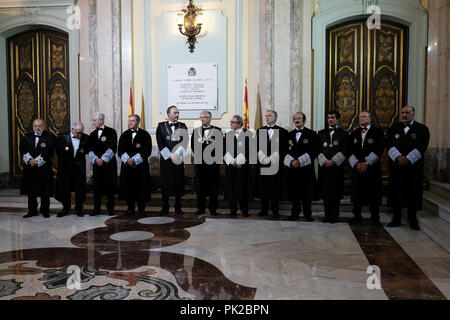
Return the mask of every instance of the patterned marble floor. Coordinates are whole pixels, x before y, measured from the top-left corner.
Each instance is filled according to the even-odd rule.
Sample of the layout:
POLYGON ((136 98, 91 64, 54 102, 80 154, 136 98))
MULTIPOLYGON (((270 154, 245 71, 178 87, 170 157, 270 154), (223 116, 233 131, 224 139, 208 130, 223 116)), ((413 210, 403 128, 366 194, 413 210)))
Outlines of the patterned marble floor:
MULTIPOLYGON (((78 218, 75 214, 59 219, 53 215, 49 220, 40 216, 22 220, 23 210, 0 213, 0 300, 18 299, 57 300, 106 299, 153 300, 162 299, 211 300, 261 300, 344 299, 359 300, 414 299, 448 299, 450 295, 450 255, 422 233, 413 231, 406 227, 392 229, 371 227, 368 223, 352 228, 344 221, 333 225, 319 222, 321 213, 315 213, 316 222, 262 219, 255 216, 248 218, 229 218, 225 215, 217 217, 187 215, 181 216, 157 217, 157 208, 152 208, 145 218, 120 216, 113 217, 103 216, 78 218), (380 265, 382 290, 369 290, 367 284, 369 276, 366 272, 369 265, 380 265)), ((389 222, 389 217, 382 215, 382 222, 389 222)))

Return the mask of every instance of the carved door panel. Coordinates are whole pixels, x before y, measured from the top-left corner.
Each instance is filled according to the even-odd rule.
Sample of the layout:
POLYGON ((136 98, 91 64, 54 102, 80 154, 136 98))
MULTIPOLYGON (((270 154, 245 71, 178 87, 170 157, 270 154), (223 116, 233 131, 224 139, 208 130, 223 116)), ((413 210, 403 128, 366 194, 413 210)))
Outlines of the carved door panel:
POLYGON ((23 167, 19 151, 20 142, 23 136, 32 131, 32 121, 36 118, 42 118, 46 122, 47 130, 56 135, 63 132, 68 132, 70 127, 70 106, 68 56, 68 39, 67 35, 53 31, 31 31, 14 36, 8 39, 9 57, 9 83, 10 135, 11 154, 10 159, 13 185, 17 183, 22 173, 23 167))
MULTIPOLYGON (((327 71, 327 90, 326 105, 327 110, 337 110, 341 115, 341 125, 345 130, 350 131, 359 126, 358 115, 362 110, 369 110, 373 116, 372 123, 386 131, 398 118, 401 107, 407 104, 407 59, 408 27, 382 20, 381 29, 368 30, 365 20, 351 22, 329 29, 327 33, 328 40, 327 71)), ((386 153, 382 158, 383 168, 383 176, 387 178, 388 168, 388 161, 386 153)), ((347 168, 347 180, 350 180, 350 169, 347 168)))

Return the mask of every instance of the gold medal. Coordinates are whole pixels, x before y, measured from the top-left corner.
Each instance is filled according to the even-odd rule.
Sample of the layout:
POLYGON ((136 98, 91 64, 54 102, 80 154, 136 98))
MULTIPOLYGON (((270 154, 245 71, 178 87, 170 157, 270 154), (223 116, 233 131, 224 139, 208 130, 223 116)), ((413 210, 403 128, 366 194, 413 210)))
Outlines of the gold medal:
POLYGON ((168 136, 165 138, 169 141, 172 139, 170 138, 172 137, 168 136))
POLYGON ((84 149, 82 148, 80 149, 79 150, 80 153, 84 153, 84 149))
POLYGON ((355 137, 354 144, 357 144, 357 139, 355 137))
POLYGON ((374 142, 374 140, 372 139, 368 139, 368 143, 371 144, 375 143, 374 142))
POLYGON ((138 143, 134 146, 138 149, 142 148, 140 147, 142 146, 138 143))
POLYGON ((417 139, 418 138, 417 134, 413 133, 412 135, 411 133, 411 138, 413 139, 417 139))
POLYGON ((106 142, 107 140, 107 138, 105 136, 101 138, 102 143, 103 142, 106 142))
POLYGON ((328 143, 326 142, 324 142, 323 147, 328 147, 328 143))
POLYGON ((339 145, 339 141, 335 140, 333 143, 334 146, 338 146, 339 145))
POLYGON ((310 143, 309 142, 309 140, 308 139, 304 139, 303 143, 306 144, 310 143))
POLYGON ((68 147, 66 147, 65 150, 68 151, 71 149, 68 147))
POLYGON ((41 143, 40 147, 41 145, 41 148, 45 148, 46 146, 46 144, 45 143, 41 143))
POLYGON ((399 133, 398 135, 397 133, 395 136, 396 139, 399 139, 400 137, 399 133))

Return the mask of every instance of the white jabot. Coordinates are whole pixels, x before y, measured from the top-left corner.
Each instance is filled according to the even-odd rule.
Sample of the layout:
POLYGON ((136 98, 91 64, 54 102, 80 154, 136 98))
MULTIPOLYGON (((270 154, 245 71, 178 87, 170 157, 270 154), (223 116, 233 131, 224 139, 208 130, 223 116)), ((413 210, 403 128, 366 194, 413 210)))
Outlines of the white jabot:
POLYGON ((75 159, 78 149, 79 149, 80 139, 76 138, 72 135, 71 136, 72 143, 74 150, 74 157, 75 159))
POLYGON ((361 144, 364 145, 365 140, 367 133, 369 130, 371 126, 371 125, 366 126, 364 127, 368 129, 364 132, 366 133, 362 133, 361 131, 362 138, 362 140, 361 144))
POLYGON ((102 135, 104 130, 104 126, 103 126, 99 128, 98 129, 98 139, 100 139, 101 135, 102 135))
MULTIPOLYGON (((300 138, 301 140, 302 132, 300 132, 302 131, 296 133, 296 141, 299 142, 300 138)), ((296 128, 297 130, 303 130, 304 127, 303 126, 300 128, 296 128)))
POLYGON ((242 128, 239 129, 234 131, 235 135, 235 136, 237 139, 243 130, 242 128))
POLYGON ((137 133, 139 130, 139 128, 135 129, 136 130, 132 129, 132 140, 133 142, 135 138, 137 134, 137 133))

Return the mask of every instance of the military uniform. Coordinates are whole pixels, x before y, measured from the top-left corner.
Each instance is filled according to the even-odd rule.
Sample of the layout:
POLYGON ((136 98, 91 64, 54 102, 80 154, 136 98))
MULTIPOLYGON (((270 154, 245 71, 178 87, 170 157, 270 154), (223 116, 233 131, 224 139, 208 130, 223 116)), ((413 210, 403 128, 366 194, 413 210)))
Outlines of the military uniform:
POLYGON ((151 200, 151 193, 149 160, 152 150, 152 140, 150 134, 144 130, 139 128, 135 130, 130 129, 122 133, 119 140, 118 151, 118 155, 121 160, 120 189, 120 197, 126 201, 128 208, 127 214, 132 215, 135 211, 135 203, 138 202, 138 211, 139 215, 143 215, 145 211, 146 202, 151 200), (130 166, 127 162, 130 158, 134 160, 134 166, 130 166))
POLYGON ((67 214, 71 206, 71 191, 75 192, 76 205, 75 206, 76 211, 79 216, 83 216, 83 203, 85 202, 87 189, 86 184, 86 155, 90 152, 89 140, 89 136, 83 133, 80 139, 72 138, 72 133, 58 135, 56 145, 56 150, 58 157, 58 170, 56 182, 55 198, 63 204, 63 208, 64 214, 67 214))
POLYGON ((280 126, 275 125, 270 128, 267 126, 258 129, 256 134, 257 140, 258 160, 255 184, 255 189, 256 197, 261 198, 261 211, 259 215, 263 216, 267 215, 269 207, 269 201, 271 201, 271 209, 275 217, 279 217, 279 200, 285 200, 283 196, 285 173, 283 165, 283 160, 286 154, 287 150, 288 131, 280 126), (264 175, 262 170, 265 168, 270 168, 275 165, 276 166, 277 172, 273 175, 264 175), (260 134, 265 131, 260 130, 267 130, 265 135, 266 149, 261 148, 260 134), (271 158, 271 163, 265 165, 263 162, 266 157, 271 158), (271 140, 276 131, 278 132, 277 138, 276 142, 271 140), (272 149, 272 143, 275 143, 277 147, 277 151, 272 149))
POLYGON ((319 193, 319 197, 324 200, 325 216, 324 222, 336 222, 339 217, 340 207, 340 201, 343 197, 344 189, 344 164, 348 149, 348 134, 341 128, 332 129, 327 128, 318 132, 319 140, 319 153, 318 157, 319 167, 318 175, 319 193), (324 165, 328 160, 332 160, 335 164, 328 168, 324 165))
POLYGON ((53 196, 54 189, 52 163, 51 160, 55 146, 55 136, 44 130, 40 136, 36 136, 34 132, 23 137, 20 146, 20 151, 24 164, 20 190, 20 195, 28 195, 28 216, 37 215, 37 197, 41 197, 41 206, 40 211, 45 217, 49 216, 50 197, 53 196), (33 168, 29 163, 30 159, 35 159, 37 163, 33 168))
POLYGON ((374 126, 368 126, 355 129, 350 135, 350 153, 349 162, 352 169, 352 194, 351 199, 353 203, 353 212, 355 216, 355 222, 361 218, 362 205, 369 205, 370 209, 372 222, 379 225, 379 205, 381 204, 382 196, 381 158, 383 154, 385 142, 383 130, 374 126), (365 173, 360 173, 356 168, 357 164, 366 162, 369 165, 365 173))
POLYGON ((284 160, 284 165, 288 168, 290 199, 292 203, 291 218, 293 220, 297 219, 303 206, 303 213, 307 221, 311 221, 312 210, 311 207, 311 202, 317 198, 317 183, 314 165, 314 161, 318 154, 319 144, 317 133, 307 128, 303 127, 302 129, 296 129, 290 132, 288 138, 289 150, 284 160), (298 160, 300 163, 300 167, 294 169, 291 165, 291 160, 298 160))
MULTIPOLYGON (((195 185, 197 200, 197 207, 198 213, 204 213, 206 205, 205 206, 206 197, 209 197, 209 210, 212 215, 216 215, 218 204, 218 192, 219 182, 220 164, 215 162, 211 164, 205 163, 203 153, 207 147, 216 141, 216 139, 223 139, 223 135, 220 128, 212 126, 206 128, 202 126, 203 127, 195 128, 191 137, 191 147, 193 150, 195 158, 201 159, 202 164, 198 164, 195 160, 195 185), (201 155, 196 154, 201 152, 201 155)), ((215 157, 215 151, 210 156, 215 157)))
POLYGON ((106 126, 103 126, 91 132, 90 137, 91 152, 89 154, 90 161, 93 166, 93 178, 94 200, 94 214, 100 213, 101 207, 101 195, 107 195, 107 210, 111 215, 114 211, 115 200, 114 197, 116 191, 117 181, 117 163, 115 154, 117 150, 117 134, 115 130, 106 126), (104 163, 101 167, 96 164, 96 159, 102 159, 104 163))
POLYGON ((160 151, 160 160, 161 182, 163 205, 162 214, 167 214, 169 210, 169 197, 175 196, 175 211, 180 214, 182 213, 181 208, 182 207, 181 198, 185 193, 185 178, 184 163, 176 164, 171 160, 171 154, 177 153, 180 159, 181 160, 185 155, 189 141, 184 141, 182 136, 177 134, 176 130, 188 130, 186 124, 179 122, 171 123, 168 121, 159 123, 156 134, 157 138, 158 147, 160 151), (184 147, 174 148, 181 143, 184 147))
POLYGON ((390 191, 388 203, 394 208, 394 224, 400 224, 401 218, 401 209, 407 206, 409 222, 411 226, 418 227, 417 216, 417 209, 422 210, 424 169, 424 155, 429 143, 430 135, 428 128, 422 124, 414 121, 406 126, 400 122, 393 125, 389 128, 387 136, 387 147, 390 160, 389 165, 389 172, 390 176, 389 181, 390 191), (397 158, 403 154, 411 163, 405 166, 400 166, 397 158))

